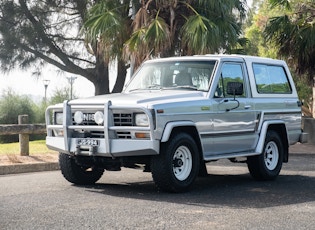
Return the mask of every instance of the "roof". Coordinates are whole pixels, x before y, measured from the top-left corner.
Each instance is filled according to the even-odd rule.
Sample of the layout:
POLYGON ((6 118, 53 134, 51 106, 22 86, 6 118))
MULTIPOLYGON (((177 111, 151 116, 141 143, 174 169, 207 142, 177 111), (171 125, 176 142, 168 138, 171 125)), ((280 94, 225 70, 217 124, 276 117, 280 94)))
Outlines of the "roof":
POLYGON ((203 55, 185 56, 183 56, 172 57, 153 59, 146 62, 158 62, 168 60, 166 61, 191 60, 206 60, 210 58, 211 59, 231 61, 237 61, 256 62, 264 62, 271 63, 269 62, 278 63, 283 63, 284 61, 276 59, 254 56, 247 55, 231 54, 207 54, 203 55))

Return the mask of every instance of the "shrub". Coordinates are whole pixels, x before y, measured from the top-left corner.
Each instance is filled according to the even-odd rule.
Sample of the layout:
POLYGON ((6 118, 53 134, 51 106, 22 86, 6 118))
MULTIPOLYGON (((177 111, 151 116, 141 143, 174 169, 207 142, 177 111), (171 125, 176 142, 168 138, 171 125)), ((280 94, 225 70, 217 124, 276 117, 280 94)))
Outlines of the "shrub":
MULTIPOLYGON (((66 88, 62 88, 54 90, 53 95, 49 101, 49 104, 52 105, 60 103, 62 103, 66 100, 69 100, 70 96, 70 88, 64 87, 66 88)), ((76 98, 75 94, 73 97, 74 98, 76 98)))
MULTIPOLYGON (((16 94, 10 89, 3 91, 2 96, 0 100, 0 124, 17 124, 18 122, 18 115, 27 114, 29 117, 29 122, 32 123, 34 122, 36 117, 35 113, 34 108, 36 105, 29 97, 25 96, 21 96, 16 94)), ((18 141, 18 135, 11 135, 7 136, 0 136, 0 142, 5 143, 18 141)))

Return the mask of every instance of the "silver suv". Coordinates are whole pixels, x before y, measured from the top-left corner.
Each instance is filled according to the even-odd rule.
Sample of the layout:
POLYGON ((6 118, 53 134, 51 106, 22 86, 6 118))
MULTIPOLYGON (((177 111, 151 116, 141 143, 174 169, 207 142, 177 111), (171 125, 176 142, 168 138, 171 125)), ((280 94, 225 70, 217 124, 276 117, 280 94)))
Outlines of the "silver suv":
POLYGON ((289 69, 284 61, 250 56, 224 55, 206 55, 202 56, 177 57, 145 61, 121 93, 67 101, 59 105, 48 107, 46 113, 47 136, 46 143, 49 148, 60 152, 59 161, 62 173, 69 182, 76 184, 91 184, 99 180, 105 170, 119 170, 123 167, 140 168, 152 173, 153 180, 158 188, 165 191, 178 192, 184 191, 191 187, 197 176, 206 174, 206 163, 222 159, 229 159, 233 162, 246 162, 251 175, 258 180, 271 180, 276 178, 280 172, 283 162, 288 162, 289 154, 289 145, 299 142, 305 142, 307 135, 301 131, 301 105, 289 69))

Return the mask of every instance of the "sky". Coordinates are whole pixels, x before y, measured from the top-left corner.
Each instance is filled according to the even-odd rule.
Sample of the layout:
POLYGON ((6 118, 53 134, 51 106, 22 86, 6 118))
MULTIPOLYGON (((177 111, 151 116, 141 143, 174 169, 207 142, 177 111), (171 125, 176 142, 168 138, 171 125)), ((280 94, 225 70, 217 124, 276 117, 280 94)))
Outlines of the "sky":
POLYGON ((79 97, 89 97, 94 95, 95 90, 93 84, 85 78, 80 76, 67 74, 60 75, 56 70, 51 69, 47 68, 43 72, 41 77, 36 77, 32 75, 31 71, 13 71, 8 74, 0 73, 0 95, 2 95, 5 90, 11 89, 19 95, 31 95, 40 98, 45 96, 45 89, 43 81, 44 79, 50 80, 49 84, 47 88, 47 99, 54 95, 54 92, 59 89, 63 89, 70 86, 69 82, 66 77, 70 77, 73 76, 77 77, 73 84, 73 94, 79 97))
MULTIPOLYGON (((40 77, 33 76, 31 70, 26 71, 16 70, 6 74, 0 72, 0 98, 3 92, 11 88, 15 94, 22 95, 27 95, 32 97, 36 100, 44 99, 45 93, 44 80, 49 80, 49 84, 47 88, 47 99, 51 98, 55 94, 56 90, 60 90, 71 87, 67 77, 76 77, 72 87, 73 91, 73 95, 79 98, 83 98, 90 97, 95 95, 95 88, 92 82, 81 76, 71 74, 58 70, 58 68, 53 66, 47 65, 43 70, 40 77)), ((109 81, 110 90, 112 89, 116 80, 116 73, 115 68, 118 67, 114 65, 110 67, 110 83, 109 81)), ((128 82, 130 74, 128 69, 127 71, 127 77, 126 79, 128 82)))

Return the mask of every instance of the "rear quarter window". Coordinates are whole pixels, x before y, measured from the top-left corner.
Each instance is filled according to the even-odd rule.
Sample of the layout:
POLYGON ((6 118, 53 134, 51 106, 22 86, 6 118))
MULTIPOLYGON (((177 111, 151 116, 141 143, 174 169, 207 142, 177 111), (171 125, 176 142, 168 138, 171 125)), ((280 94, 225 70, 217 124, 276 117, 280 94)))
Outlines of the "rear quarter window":
POLYGON ((292 93, 292 89, 289 82, 285 69, 281 66, 254 63, 253 65, 254 77, 255 79, 257 92, 260 94, 290 94, 292 93))

